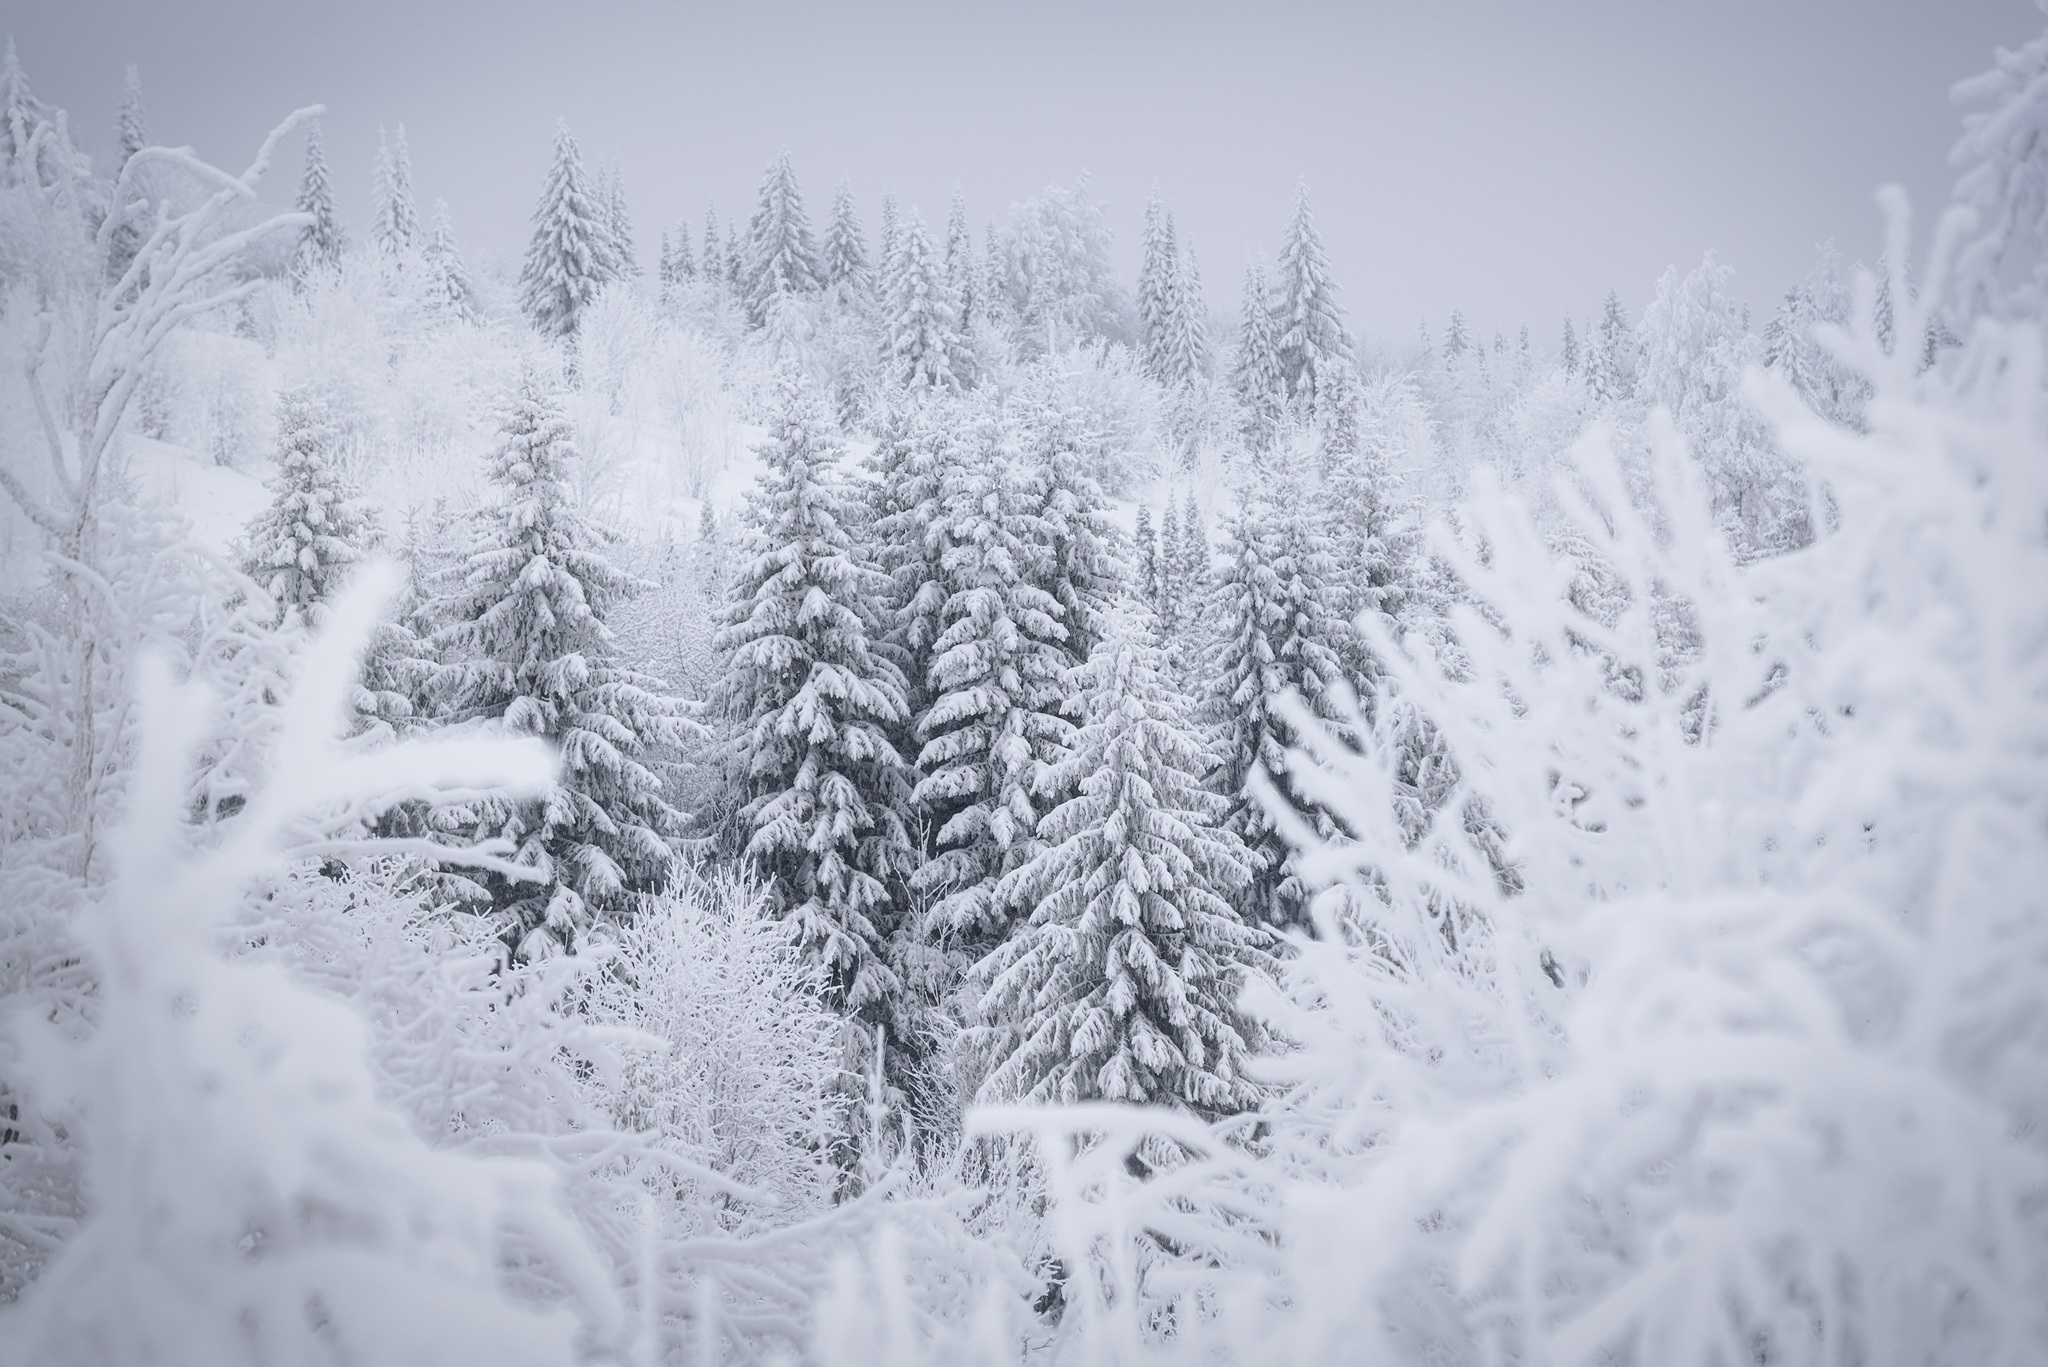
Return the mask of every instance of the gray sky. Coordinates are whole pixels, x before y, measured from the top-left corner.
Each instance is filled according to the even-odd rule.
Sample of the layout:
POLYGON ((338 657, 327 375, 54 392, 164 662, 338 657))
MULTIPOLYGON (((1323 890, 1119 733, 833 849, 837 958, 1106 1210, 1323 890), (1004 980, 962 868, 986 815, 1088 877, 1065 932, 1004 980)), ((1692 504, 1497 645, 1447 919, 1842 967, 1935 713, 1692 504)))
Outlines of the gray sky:
MULTIPOLYGON (((68 109, 86 151, 107 149, 125 62, 139 64, 152 136, 240 168, 268 126, 300 103, 327 103, 326 140, 345 219, 365 222, 377 124, 405 123, 423 212, 445 197, 467 253, 516 261, 558 116, 570 120, 590 160, 620 163, 649 265, 659 228, 683 217, 699 233, 707 197, 742 222, 767 159, 787 145, 819 226, 837 180, 849 177, 870 235, 885 187, 940 221, 957 185, 977 230, 1015 201, 1086 168, 1110 212, 1123 266, 1134 273, 1143 202, 1155 183, 1199 254, 1212 306, 1234 311, 1244 261, 1275 252, 1296 178, 1306 176, 1353 325, 1398 334, 1461 306, 1477 328, 1554 337, 1562 315, 1592 313, 1611 284, 1638 311, 1663 267, 1717 250, 1760 310, 1810 264, 1814 244, 1831 236, 1849 258, 1873 256, 1880 232, 1871 194, 1882 180, 1905 183, 1924 222, 1950 185, 1944 157, 1959 128, 1947 89, 2044 26, 2026 0, 1449 0, 1344 4, 1072 3, 617 3, 157 0, 31 0, 7 19, 36 92, 68 109)), ((287 198, 299 171, 294 144, 269 189, 287 198)))

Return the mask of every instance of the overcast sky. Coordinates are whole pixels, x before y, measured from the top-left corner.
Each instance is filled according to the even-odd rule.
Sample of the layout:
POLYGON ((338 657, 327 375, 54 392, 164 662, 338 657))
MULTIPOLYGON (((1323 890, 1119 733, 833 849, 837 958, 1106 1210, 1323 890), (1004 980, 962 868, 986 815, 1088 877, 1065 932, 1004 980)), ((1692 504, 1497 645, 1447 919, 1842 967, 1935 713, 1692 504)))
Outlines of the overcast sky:
MULTIPOLYGON (((1639 311, 1660 271, 1716 249, 1760 309, 1832 238, 1850 258, 1873 256, 1879 234, 1871 192, 1886 179, 1905 183, 1924 218, 1949 188, 1945 157, 1959 126, 1947 89, 2044 26, 2025 0, 1452 0, 1343 4, 1139 4, 567 3, 358 0, 253 5, 226 0, 32 0, 7 18, 36 93, 67 108, 86 151, 108 148, 125 62, 139 64, 152 136, 239 169, 270 124, 301 103, 325 102, 327 147, 345 219, 364 223, 378 124, 405 124, 423 210, 445 197, 467 253, 516 263, 558 116, 568 118, 590 160, 620 162, 648 264, 660 229, 682 217, 699 233, 707 199, 743 221, 767 159, 787 146, 820 227, 835 182, 849 178, 870 234, 884 188, 940 221, 957 186, 977 229, 1044 185, 1087 170, 1117 234, 1120 262, 1133 274, 1143 203, 1155 183, 1199 254, 1212 306, 1234 311, 1244 262, 1275 251, 1296 179, 1306 177, 1353 325, 1402 334, 1459 306, 1482 332, 1528 324, 1547 341, 1566 312, 1584 317, 1612 285, 1639 311)), ((294 144, 269 189, 287 199, 299 172, 294 144)))

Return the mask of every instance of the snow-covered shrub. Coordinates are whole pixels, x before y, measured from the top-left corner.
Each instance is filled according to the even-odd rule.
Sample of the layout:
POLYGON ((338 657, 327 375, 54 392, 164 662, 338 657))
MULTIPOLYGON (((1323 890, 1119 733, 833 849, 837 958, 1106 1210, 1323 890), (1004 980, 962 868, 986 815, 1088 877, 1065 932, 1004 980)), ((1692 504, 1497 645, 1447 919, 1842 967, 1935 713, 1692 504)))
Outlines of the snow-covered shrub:
POLYGON ((90 1032, 78 1041, 36 1022, 22 1029, 30 1107, 76 1134, 84 1151, 91 1216, 0 1326, 6 1356, 42 1363, 309 1361, 332 1354, 375 1362, 563 1362, 578 1332, 575 1318, 518 1307, 498 1289, 503 1253, 550 1264, 581 1300, 584 1331, 603 1341, 619 1330, 617 1307, 600 1268, 553 1198, 550 1175, 537 1165, 433 1153, 376 1099, 362 1020, 262 961, 222 959, 214 940, 243 890, 289 851, 332 847, 326 832, 405 793, 504 785, 533 791, 549 782, 551 763, 538 745, 453 740, 357 754, 335 742, 355 651, 366 636, 386 577, 336 605, 332 626, 308 649, 284 707, 275 780, 258 790, 217 841, 197 842, 185 821, 186 769, 209 708, 199 686, 177 684, 161 664, 145 672, 138 691, 148 714, 113 885, 83 909, 76 934, 98 975, 90 1032))

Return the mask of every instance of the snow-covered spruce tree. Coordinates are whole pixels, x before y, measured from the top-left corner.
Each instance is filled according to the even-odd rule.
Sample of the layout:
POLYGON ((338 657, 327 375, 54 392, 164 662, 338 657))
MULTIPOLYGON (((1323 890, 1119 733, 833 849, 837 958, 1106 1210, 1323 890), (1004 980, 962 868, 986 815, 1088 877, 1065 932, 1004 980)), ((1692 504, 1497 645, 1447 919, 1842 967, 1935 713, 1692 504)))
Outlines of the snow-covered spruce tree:
POLYGON ((1568 315, 1564 321, 1558 361, 1560 370, 1569 378, 1576 378, 1579 372, 1581 359, 1579 340, 1572 318, 1568 315))
POLYGON ((1163 383, 1167 380, 1166 358, 1173 311, 1178 305, 1177 273, 1179 262, 1173 223, 1155 188, 1146 205, 1141 246, 1141 260, 1136 300, 1140 333, 1140 358, 1148 374, 1163 383))
POLYGON ((1035 513, 1038 500, 1014 470, 997 415, 984 408, 958 433, 942 472, 942 526, 925 532, 943 546, 939 634, 931 645, 926 687, 932 703, 917 720, 919 782, 914 797, 933 828, 936 851, 912 878, 915 890, 932 900, 926 939, 952 953, 963 968, 1007 936, 1015 912, 997 897, 997 880, 1036 853, 1037 797, 1049 766, 1063 753, 1073 727, 1060 713, 1063 677, 1068 664, 1062 604, 1032 577, 1046 540, 1035 513))
POLYGON ((986 302, 978 298, 980 273, 976 260, 972 232, 968 222, 964 196, 956 189, 950 205, 944 254, 944 266, 948 286, 957 302, 961 330, 965 333, 971 330, 972 321, 986 302))
POLYGON ((1247 920, 1276 927, 1306 924, 1308 892, 1292 869, 1292 850, 1265 803, 1279 800, 1311 827, 1327 835, 1327 819, 1300 798, 1290 775, 1287 751, 1299 738, 1281 703, 1289 695, 1305 700, 1318 715, 1332 715, 1332 689, 1343 674, 1338 645, 1342 629, 1330 579, 1332 568, 1318 516, 1306 508, 1298 483, 1282 479, 1275 488, 1243 496, 1229 528, 1222 569, 1212 602, 1219 635, 1212 664, 1210 712, 1224 733, 1214 782, 1229 804, 1228 825, 1256 858, 1255 874, 1242 902, 1247 920))
POLYGON ((638 278, 643 274, 638 259, 631 217, 624 190, 622 167, 615 160, 604 198, 604 216, 613 256, 617 263, 621 278, 638 278))
POLYGON ((1159 373, 1162 381, 1179 393, 1189 392, 1204 384, 1209 378, 1211 362, 1206 303, 1203 297, 1199 266, 1191 245, 1181 250, 1172 276, 1173 304, 1167 315, 1159 373))
MULTIPOLYGON (((922 714, 930 699, 927 689, 932 647, 943 628, 947 594, 944 563, 951 544, 951 525, 946 516, 946 471, 953 461, 956 441, 952 426, 958 415, 948 400, 927 390, 910 392, 888 406, 869 467, 872 476, 865 485, 871 508, 864 528, 874 560, 888 577, 886 645, 905 676, 914 719, 922 714)), ((901 737, 903 752, 914 754, 918 746, 907 728, 901 737)))
POLYGON ((966 1043, 986 1056, 981 1100, 1064 1104, 1099 1100, 1185 1108, 1207 1118, 1256 1106, 1263 1090, 1246 1075, 1246 1058, 1264 1046, 1264 1029, 1237 1004, 1245 976, 1266 963, 1265 932, 1242 923, 1228 899, 1250 878, 1251 860, 1223 822, 1225 802, 1201 783, 1212 761, 1196 737, 1189 701, 1167 677, 1163 659, 1142 613, 1122 614, 1067 684, 1080 726, 1053 775, 1055 788, 1073 794, 1040 818, 1040 853, 1005 877, 997 895, 1029 918, 972 970, 981 1024, 966 1043))
POLYGON ((1086 175, 1071 187, 1050 187, 1013 210, 992 269, 1003 279, 1006 312, 1016 321, 1015 339, 1026 355, 1056 354, 1095 339, 1131 341, 1131 307, 1110 257, 1112 238, 1104 206, 1091 198, 1086 175))
POLYGON ((875 288, 874 274, 849 184, 843 180, 836 189, 821 251, 821 280, 838 308, 849 311, 864 308, 873 300, 875 288))
POLYGON ((1802 545, 1811 536, 1804 476, 1772 443, 1762 420, 1741 390, 1743 369, 1762 360, 1761 341, 1744 330, 1742 311, 1732 297, 1732 271, 1709 255, 1682 279, 1673 268, 1662 277, 1637 335, 1641 358, 1637 397, 1645 404, 1666 408, 1704 471, 1725 533, 1742 556, 1757 556, 1802 545))
POLYGON ((307 126, 305 163, 296 204, 297 211, 310 219, 300 230, 292 260, 292 275, 295 283, 302 283, 317 273, 330 274, 340 270, 345 241, 336 214, 328 168, 325 160, 319 123, 315 121, 307 126))
POLYGON ((1328 367, 1351 364, 1352 350, 1344 325, 1323 243, 1314 223, 1306 183, 1297 186, 1293 213, 1278 256, 1278 288, 1275 302, 1276 347, 1289 398, 1306 411, 1312 406, 1316 389, 1328 367))
POLYGON ((1287 401, 1287 378, 1280 359, 1278 332, 1265 270, 1255 262, 1246 266, 1242 292, 1238 341, 1231 377, 1233 390, 1246 416, 1246 441, 1255 451, 1270 448, 1285 420, 1287 401))
POLYGON ((373 210, 370 235, 372 244, 384 258, 395 261, 404 259, 421 246, 422 234, 413 187, 404 127, 401 123, 396 130, 395 143, 387 145, 383 131, 379 129, 379 148, 373 176, 373 210))
POLYGON ((1108 507, 1098 483, 1086 473, 1082 451, 1085 416, 1062 404, 1056 390, 1027 382, 1017 396, 1012 424, 1018 445, 1016 475, 1029 502, 1030 520, 1025 524, 1041 546, 1031 573, 1034 581, 1060 604, 1066 657, 1070 665, 1084 662, 1103 631, 1107 615, 1130 575, 1108 507))
POLYGON ((474 286, 455 239, 449 210, 445 200, 437 200, 429 236, 422 254, 427 276, 426 299, 432 308, 460 321, 475 321, 479 313, 474 286))
POLYGON ((1997 309, 2012 317, 2041 318, 2048 310, 2048 136, 2048 32, 2014 49, 1998 49, 1992 69, 1957 84, 1951 96, 1966 108, 1962 135, 1949 154, 1959 173, 1952 199, 1975 212, 1974 223, 1956 223, 1965 243, 1954 264, 1956 287, 1949 291, 1948 305, 1929 333, 1966 337, 1971 320, 1997 309), (2029 268, 2023 288, 2009 290, 2003 280, 2015 264, 2029 268))
POLYGON ((296 389, 279 399, 277 473, 269 485, 271 503, 250 527, 249 552, 243 568, 275 602, 285 624, 322 625, 328 601, 361 560, 375 535, 371 515, 337 464, 335 447, 339 436, 325 401, 311 392, 296 389))
POLYGON ((1634 396, 1639 365, 1634 327, 1629 320, 1617 292, 1610 290, 1604 303, 1601 320, 1597 329, 1589 329, 1585 376, 1587 385, 1597 400, 1616 404, 1626 402, 1634 396))
POLYGON ((973 384, 975 368, 961 328, 958 302, 919 213, 914 208, 898 229, 895 254, 886 273, 890 291, 882 300, 885 362, 891 380, 904 387, 959 390, 973 384))
POLYGON ((1762 364, 1786 379, 1818 414, 1850 427, 1860 422, 1862 405, 1867 396, 1863 382, 1820 342, 1816 329, 1822 325, 1842 326, 1850 314, 1849 292, 1838 253, 1831 242, 1822 246, 1819 260, 1808 275, 1788 289, 1762 335, 1762 364))
POLYGON ((677 745, 699 730, 653 680, 622 665, 605 619, 613 604, 638 586, 601 553, 610 536, 571 503, 571 427, 542 370, 529 361, 506 399, 489 473, 498 498, 481 513, 462 581, 440 604, 435 646, 447 663, 437 689, 445 722, 483 722, 509 734, 539 736, 560 747, 560 782, 541 800, 488 799, 436 819, 467 841, 500 838, 512 841, 526 880, 489 874, 487 888, 509 944, 522 958, 574 946, 591 916, 617 905, 624 893, 657 888, 670 870, 681 819, 664 799, 661 780, 645 763, 653 747, 677 745))
POLYGON ((658 270, 658 276, 662 301, 672 303, 681 297, 682 292, 697 276, 691 244, 690 230, 687 224, 679 222, 673 232, 664 231, 661 237, 661 251, 658 270))
MULTIPOLYGON (((1155 531, 1150 506, 1142 503, 1137 509, 1133 536, 1135 555, 1135 588, 1139 598, 1149 606, 1156 605, 1160 588, 1159 537, 1155 531)), ((1170 519, 1173 513, 1173 504, 1169 496, 1165 506, 1170 519)))
POLYGON ((603 287, 621 276, 605 208, 594 193, 583 171, 578 144, 565 122, 557 125, 552 163, 533 216, 534 232, 527 251, 520 279, 522 309, 533 326, 545 336, 564 339, 574 333, 583 311, 603 287))
POLYGON ((815 240, 786 148, 767 168, 761 184, 757 205, 747 227, 741 295, 751 327, 764 328, 779 302, 815 294, 822 286, 815 240))
POLYGON ((4 56, 0 56, 0 186, 34 182, 47 186, 53 182, 40 174, 45 159, 40 148, 36 149, 35 166, 30 165, 30 140, 39 126, 50 123, 62 114, 33 94, 11 35, 7 39, 4 56))
POLYGON ((793 924, 807 955, 822 968, 833 1005, 873 1027, 888 1027, 891 1048, 903 1046, 893 1015, 902 990, 889 966, 886 944, 900 913, 898 897, 917 860, 906 821, 914 775, 894 743, 909 720, 904 678, 877 646, 888 582, 852 536, 857 509, 838 469, 843 453, 823 404, 794 370, 787 367, 777 380, 776 409, 760 453, 764 469, 747 513, 752 556, 731 583, 716 645, 726 659, 720 702, 735 730, 728 770, 741 787, 746 859, 764 881, 775 913, 793 924))

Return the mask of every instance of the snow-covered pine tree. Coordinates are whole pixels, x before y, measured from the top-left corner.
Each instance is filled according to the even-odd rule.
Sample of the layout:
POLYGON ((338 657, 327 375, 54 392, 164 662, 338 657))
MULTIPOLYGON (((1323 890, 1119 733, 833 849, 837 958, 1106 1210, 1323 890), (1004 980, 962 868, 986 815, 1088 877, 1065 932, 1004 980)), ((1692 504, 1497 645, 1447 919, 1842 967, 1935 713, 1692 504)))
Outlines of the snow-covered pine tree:
POLYGON ((1167 315, 1159 375, 1163 383, 1183 393, 1192 391, 1208 380, 1211 362, 1207 323, 1207 306, 1203 297, 1199 266, 1191 245, 1181 250, 1171 277, 1172 303, 1167 315))
POLYGON ((1173 315, 1179 300, 1177 277, 1179 262, 1172 217, 1167 213, 1155 188, 1145 208, 1136 303, 1140 329, 1140 358, 1148 374, 1165 384, 1168 379, 1168 354, 1173 315))
POLYGON ((326 605, 362 558, 374 532, 371 516, 335 460, 339 435, 325 401, 307 390, 290 390, 279 400, 277 472, 268 485, 272 500, 249 528, 249 551, 242 567, 276 603, 283 622, 316 629, 325 624, 326 605))
POLYGON ((1086 661, 1130 572, 1099 483, 1086 472, 1083 455, 1084 415, 1065 406, 1053 389, 1027 383, 1017 397, 1017 413, 1012 423, 1018 445, 1015 473, 1030 502, 1027 526, 1039 542, 1040 555, 1030 569, 1033 580, 1061 604, 1067 662, 1072 666, 1086 661))
POLYGON ((974 383, 974 366, 960 327, 958 302, 919 213, 914 208, 898 229, 896 253, 886 274, 892 291, 883 299, 885 363, 893 381, 907 388, 962 389, 974 383))
POLYGON ((449 663, 439 682, 445 722, 486 722, 508 734, 540 736, 560 748, 560 782, 541 800, 486 799, 444 815, 450 833, 469 840, 508 839, 531 877, 521 882, 493 872, 486 881, 508 945, 524 958, 573 947, 592 916, 619 905, 625 893, 655 889, 669 873, 682 818, 664 799, 662 781, 645 763, 654 747, 677 745, 700 730, 673 700, 657 695, 658 682, 622 665, 606 617, 638 583, 604 558, 608 533, 572 505, 570 464, 576 459, 569 422, 540 367, 527 363, 506 401, 489 473, 498 498, 481 513, 461 584, 442 602, 435 646, 449 663))
POLYGON ((776 409, 760 453, 765 467, 748 511, 752 557, 732 581, 716 645, 727 661, 720 699, 735 728, 730 768, 740 785, 746 858, 764 879, 776 913, 793 924, 806 954, 822 968, 833 1005, 869 1024, 889 1027, 892 1048, 904 1043, 894 1015, 902 989, 889 964, 888 941, 900 914, 898 898, 917 861, 907 822, 913 774, 894 743, 909 721, 904 678, 877 647, 888 581, 854 539, 855 506, 837 468, 843 453, 822 402, 792 368, 778 376, 776 409))
POLYGON ((821 267, 823 283, 841 309, 857 309, 866 306, 874 297, 875 284, 874 275, 849 184, 843 179, 836 189, 822 249, 821 267))
POLYGON ((822 285, 815 241, 787 148, 768 167, 762 180, 757 206, 748 226, 742 287, 749 323, 756 328, 765 327, 779 301, 816 293, 822 285))
POLYGON ((333 273, 340 269, 344 245, 342 232, 337 220, 328 168, 325 160, 319 123, 315 120, 307 125, 305 164, 295 208, 300 212, 310 215, 312 220, 300 229, 292 260, 292 274, 295 283, 303 282, 316 273, 333 273))
POLYGON ((379 147, 373 178, 372 244, 383 257, 390 260, 402 260, 420 245, 422 233, 413 189, 409 156, 403 124, 398 124, 394 142, 387 144, 383 130, 379 130, 379 147))
POLYGON ((422 256, 427 276, 427 302, 435 309, 461 321, 474 321, 479 314, 474 286, 455 239, 449 210, 445 200, 437 200, 431 226, 422 256))
POLYGON ((941 522, 926 529, 927 538, 943 547, 939 636, 931 643, 926 687, 932 703, 917 721, 919 783, 913 796, 935 832, 936 851, 913 877, 913 889, 931 900, 925 939, 951 953, 963 969, 1007 936, 1014 911, 997 897, 997 880, 1035 855, 1039 787, 1071 738, 1072 728, 1059 712, 1067 660, 1061 603, 1030 577, 1046 537, 1036 525, 1035 500, 1013 471, 997 415, 985 407, 956 431, 942 466, 941 522))
POLYGON ((583 170, 578 143, 564 121, 556 129, 552 162, 533 216, 534 229, 520 277, 522 309, 535 328, 547 337, 565 338, 574 333, 583 311, 603 287, 620 278, 605 207, 593 192, 583 170))
POLYGON ((639 278, 643 273, 638 262, 630 211, 625 196, 622 167, 615 160, 605 197, 605 219, 613 253, 621 278, 639 278))
POLYGON ((38 124, 50 120, 53 112, 50 106, 33 94, 18 55, 12 35, 7 39, 4 57, 0 57, 0 186, 21 183, 34 178, 23 162, 28 149, 28 141, 38 124))
POLYGON ((963 194, 956 188, 950 205, 944 259, 945 277, 958 305, 958 315, 963 333, 968 330, 981 302, 978 296, 979 273, 963 194))
POLYGON ((1278 297, 1276 301, 1277 350, 1288 396, 1306 411, 1313 402, 1315 390, 1326 368, 1349 363, 1352 355, 1325 249, 1314 223, 1306 183, 1298 185, 1292 217, 1283 239, 1278 260, 1278 297))
POLYGON ((1453 363, 1465 354, 1472 346, 1469 330, 1461 310, 1453 307, 1449 316, 1443 349, 1443 357, 1446 363, 1453 363))
POLYGON ((142 101, 141 84, 137 67, 131 63, 125 68, 123 96, 116 123, 117 171, 149 142, 142 101))
POLYGON ((1568 315, 1564 321, 1562 339, 1559 358, 1560 368, 1567 377, 1577 377, 1580 365, 1580 355, 1579 344, 1573 321, 1568 315))
POLYGON ((723 267, 724 257, 718 233, 719 219, 714 201, 708 201, 704 222, 700 267, 703 280, 715 289, 722 286, 725 280, 723 267))
POLYGON ((743 304, 745 300, 745 283, 748 277, 747 268, 748 257, 745 244, 732 220, 728 219, 725 226, 725 239, 721 262, 728 287, 743 304))
POLYGON ((1850 291, 1843 277, 1839 254, 1831 242, 1822 246, 1818 262, 1808 276, 1785 291, 1779 308, 1763 331, 1763 366, 1785 378, 1799 392, 1816 414, 1848 427, 1859 424, 1866 389, 1857 376, 1820 342, 1814 331, 1820 325, 1846 326, 1850 317, 1850 291))
MULTIPOLYGON (((1140 504, 1136 513, 1134 536, 1136 559, 1136 589, 1141 601, 1155 605, 1161 585, 1158 536, 1155 532, 1150 505, 1140 504)), ((1173 506, 1170 497, 1166 505, 1170 517, 1173 506)))
MULTIPOLYGON (((889 577, 887 646, 905 676, 914 719, 922 716, 930 700, 928 685, 932 646, 944 628, 947 593, 944 562, 952 544, 945 504, 945 473, 952 455, 952 413, 929 391, 914 391, 889 404, 869 467, 873 476, 866 485, 872 512, 867 524, 875 561, 889 577)), ((918 747, 908 727, 901 737, 903 752, 914 755, 918 747)))
POLYGON ((1153 569, 1145 588, 1145 598, 1152 612, 1157 635, 1162 648, 1171 650, 1179 629, 1181 601, 1179 575, 1180 539, 1180 514, 1170 491, 1163 502, 1158 538, 1158 546, 1153 559, 1153 569))
POLYGON ((1287 380, 1281 362, 1274 310, 1265 272, 1261 264, 1247 264, 1243 285, 1237 351, 1232 373, 1232 388, 1247 418, 1246 440, 1254 450, 1264 450, 1273 443, 1286 416, 1287 380))
POLYGON ((877 297, 885 301, 894 297, 895 289, 894 265, 900 248, 902 225, 898 200, 893 192, 885 192, 881 198, 877 252, 875 263, 877 297))
POLYGON ((1589 331, 1585 371, 1588 386, 1596 399, 1610 403, 1624 403, 1634 397, 1638 368, 1635 333, 1616 291, 1610 290, 1604 303, 1601 321, 1596 331, 1589 331))
POLYGON ((1212 760, 1195 736, 1189 702, 1171 682, 1143 614, 1125 614, 1067 684, 1081 722, 1070 753, 1055 769, 1056 786, 1073 794, 1039 820, 1042 850, 1001 882, 1000 900, 1029 912, 1029 920, 975 967, 971 981, 981 992, 981 1026, 970 1043, 989 1054, 981 1099, 1061 1105, 1096 1100, 1183 1108, 1210 1119, 1257 1105, 1262 1089, 1246 1075, 1246 1060, 1265 1045, 1264 1029, 1238 1003, 1244 979, 1267 963, 1266 933, 1241 921, 1228 899, 1249 881, 1251 860, 1223 822, 1225 803, 1201 784, 1212 760))
POLYGON ((1289 779, 1287 751, 1299 738, 1277 705, 1284 694, 1296 695, 1318 715, 1335 715, 1330 690, 1343 672, 1336 646, 1341 632, 1331 580, 1333 569, 1317 516, 1304 507, 1303 493, 1291 479, 1280 479, 1260 495, 1244 497, 1230 526, 1223 570, 1213 602, 1221 630, 1212 676, 1211 711, 1225 733, 1216 780, 1229 805, 1229 825, 1258 860, 1245 903, 1247 919, 1278 927, 1306 924, 1306 891, 1291 869, 1292 851, 1263 803, 1275 797, 1290 804, 1314 829, 1325 829, 1328 819, 1300 799, 1289 779))

